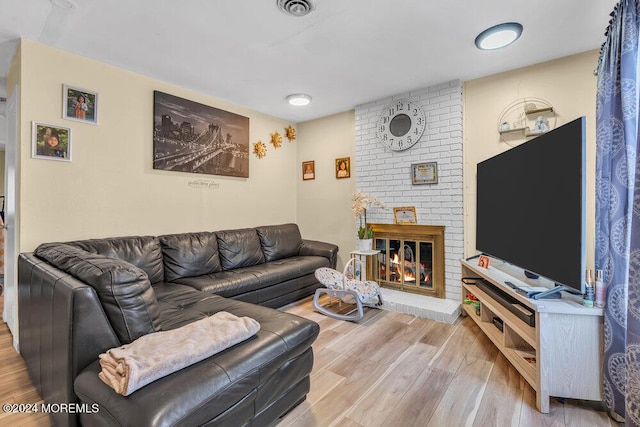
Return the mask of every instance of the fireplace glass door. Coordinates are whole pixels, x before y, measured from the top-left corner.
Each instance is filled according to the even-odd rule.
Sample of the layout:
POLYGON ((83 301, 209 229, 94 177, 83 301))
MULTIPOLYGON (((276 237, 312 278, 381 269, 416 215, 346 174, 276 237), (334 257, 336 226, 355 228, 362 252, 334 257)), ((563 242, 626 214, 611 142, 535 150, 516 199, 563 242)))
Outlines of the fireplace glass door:
POLYGON ((433 284, 432 277, 434 265, 433 254, 434 240, 415 240, 384 238, 375 238, 375 249, 380 250, 379 259, 379 280, 381 285, 404 290, 430 294, 433 290, 433 284))
POLYGON ((378 266, 375 271, 375 279, 381 286, 403 291, 416 293, 439 298, 445 298, 445 273, 444 226, 408 224, 369 224, 374 232, 374 248, 380 251, 378 255, 378 266))

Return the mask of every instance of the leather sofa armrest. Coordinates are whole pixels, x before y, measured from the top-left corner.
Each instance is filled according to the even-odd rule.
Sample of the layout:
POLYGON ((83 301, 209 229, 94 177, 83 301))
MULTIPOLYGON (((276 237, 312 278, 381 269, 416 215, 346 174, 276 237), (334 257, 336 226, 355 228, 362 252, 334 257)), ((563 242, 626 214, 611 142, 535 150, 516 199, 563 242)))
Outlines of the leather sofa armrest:
POLYGON ((304 256, 322 256, 328 259, 330 263, 330 267, 335 269, 337 262, 337 255, 339 248, 337 245, 332 244, 318 241, 302 239, 302 244, 300 248, 299 255, 304 256))

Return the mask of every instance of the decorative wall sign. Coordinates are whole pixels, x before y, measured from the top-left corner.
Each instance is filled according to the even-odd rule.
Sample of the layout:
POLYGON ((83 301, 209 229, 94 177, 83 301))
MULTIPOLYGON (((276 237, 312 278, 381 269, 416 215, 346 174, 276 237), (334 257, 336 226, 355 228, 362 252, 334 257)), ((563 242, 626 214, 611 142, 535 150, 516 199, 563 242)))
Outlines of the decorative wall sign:
POLYGON ((153 165, 154 169, 249 178, 249 118, 154 90, 154 156, 153 165))
POLYGON ((302 162, 302 168, 303 180, 314 180, 315 178, 315 166, 314 161, 304 161, 306 162, 302 162))
POLYGON ((438 184, 437 162, 426 162, 428 163, 411 164, 411 172, 412 184, 416 185, 429 184, 438 184))
POLYGON ((89 90, 63 85, 63 119, 73 120, 94 125, 98 125, 98 93, 89 90))
POLYGON ((213 180, 205 179, 196 179, 188 182, 188 188, 205 189, 219 189, 220 185, 213 180))
POLYGON ((71 161, 71 128, 33 121, 32 124, 32 157, 43 159, 63 161, 71 161))
POLYGON ((350 178, 350 158, 348 157, 346 158, 339 158, 335 160, 336 178, 340 179, 343 178, 350 178))

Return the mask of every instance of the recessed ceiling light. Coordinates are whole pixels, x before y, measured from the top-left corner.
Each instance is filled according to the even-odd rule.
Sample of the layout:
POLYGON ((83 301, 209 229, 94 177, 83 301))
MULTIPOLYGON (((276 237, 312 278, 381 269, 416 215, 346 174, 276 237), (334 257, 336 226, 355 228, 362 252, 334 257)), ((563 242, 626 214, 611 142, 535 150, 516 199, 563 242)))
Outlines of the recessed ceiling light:
POLYGON ((291 94, 286 97, 286 101, 287 100, 289 104, 296 106, 303 106, 308 105, 311 101, 311 96, 304 94, 291 94))
POLYGON ((60 8, 66 9, 70 9, 77 8, 77 6, 73 1, 69 0, 50 0, 53 5, 60 8))
POLYGON ((476 37, 475 42, 478 49, 485 50, 493 50, 505 47, 516 41, 521 35, 523 28, 521 24, 513 22, 503 23, 492 27, 485 30, 476 37))

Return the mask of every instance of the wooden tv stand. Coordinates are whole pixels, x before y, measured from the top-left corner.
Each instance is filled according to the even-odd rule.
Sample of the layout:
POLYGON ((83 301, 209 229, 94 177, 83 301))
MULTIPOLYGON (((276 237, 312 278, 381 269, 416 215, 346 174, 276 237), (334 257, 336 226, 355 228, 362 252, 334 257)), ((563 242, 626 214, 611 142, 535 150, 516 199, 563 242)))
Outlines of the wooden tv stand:
POLYGON ((471 318, 496 346, 536 392, 536 406, 541 413, 549 413, 549 396, 602 401, 603 319, 603 309, 584 307, 580 296, 576 296, 563 292, 561 299, 535 300, 524 297, 504 283, 508 281, 517 286, 554 286, 551 282, 540 283, 542 279, 534 280, 526 278, 522 269, 492 258, 488 270, 479 266, 477 257, 469 260, 461 260, 462 278, 482 279, 512 297, 533 311, 535 315, 535 326, 530 326, 477 286, 462 282, 462 314, 471 318), (469 291, 481 302, 480 316, 473 306, 463 302, 469 291), (493 322, 494 317, 501 319, 503 324, 503 332, 493 322))

